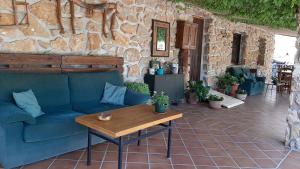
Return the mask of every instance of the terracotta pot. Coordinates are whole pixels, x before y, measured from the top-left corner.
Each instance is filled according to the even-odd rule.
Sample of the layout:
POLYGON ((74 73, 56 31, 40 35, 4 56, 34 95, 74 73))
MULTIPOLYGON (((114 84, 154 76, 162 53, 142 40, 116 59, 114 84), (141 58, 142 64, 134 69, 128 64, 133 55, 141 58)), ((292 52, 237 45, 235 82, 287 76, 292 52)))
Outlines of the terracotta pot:
POLYGON ((234 84, 231 86, 231 90, 230 94, 231 96, 235 96, 239 86, 239 84, 234 84))
POLYGON ((197 94, 193 92, 194 93, 189 93, 187 97, 187 102, 190 104, 194 104, 192 105, 198 104, 198 101, 197 94))

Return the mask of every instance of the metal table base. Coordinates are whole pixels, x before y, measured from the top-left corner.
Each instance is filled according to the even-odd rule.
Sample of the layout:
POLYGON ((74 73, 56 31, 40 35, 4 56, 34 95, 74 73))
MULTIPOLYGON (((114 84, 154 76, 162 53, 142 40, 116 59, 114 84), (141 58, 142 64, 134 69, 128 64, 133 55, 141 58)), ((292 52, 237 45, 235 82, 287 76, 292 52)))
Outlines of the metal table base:
POLYGON ((112 143, 118 145, 118 169, 122 169, 122 156, 123 146, 135 142, 137 142, 137 145, 140 146, 140 140, 154 135, 162 132, 166 130, 168 130, 168 137, 167 154, 167 158, 170 158, 171 152, 171 146, 172 128, 172 121, 170 121, 169 120, 168 125, 162 124, 158 124, 163 127, 154 131, 148 132, 144 134, 143 135, 141 131, 142 130, 138 131, 138 136, 135 138, 134 138, 124 141, 122 136, 116 139, 111 138, 100 133, 90 128, 88 128, 88 138, 87 157, 87 165, 91 165, 91 146, 92 140, 91 136, 94 135, 112 143))

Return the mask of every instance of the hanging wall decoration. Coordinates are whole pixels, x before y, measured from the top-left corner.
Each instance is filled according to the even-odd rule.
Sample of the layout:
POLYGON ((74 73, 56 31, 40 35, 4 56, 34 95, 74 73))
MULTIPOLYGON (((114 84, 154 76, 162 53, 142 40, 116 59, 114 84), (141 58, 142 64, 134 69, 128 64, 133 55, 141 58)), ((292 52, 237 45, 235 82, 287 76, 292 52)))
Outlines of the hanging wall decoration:
MULTIPOLYGON (((94 4, 88 3, 84 1, 80 0, 68 0, 70 5, 71 23, 72 33, 74 34, 76 33, 75 28, 75 4, 81 7, 86 9, 86 16, 88 17, 92 17, 94 12, 94 10, 99 10, 103 11, 103 16, 102 21, 103 19, 102 30, 103 34, 107 39, 108 35, 106 29, 107 13, 109 12, 113 13, 112 14, 110 18, 110 24, 109 28, 113 39, 115 39, 113 28, 115 24, 117 11, 117 4, 115 3, 104 3, 94 4)), ((64 33, 64 28, 62 24, 61 17, 61 0, 56 0, 57 4, 57 12, 56 10, 58 22, 60 27, 61 33, 64 33)))
MULTIPOLYGON (((25 25, 29 25, 28 7, 29 4, 28 4, 26 0, 21 0, 15 1, 17 0, 11 0, 12 4, 12 9, 13 11, 12 16, 13 14, 13 18, 10 24, 0 25, 1 26, 8 26, 25 25)), ((0 16, 0 21, 1 19, 1 14, 0 16)))

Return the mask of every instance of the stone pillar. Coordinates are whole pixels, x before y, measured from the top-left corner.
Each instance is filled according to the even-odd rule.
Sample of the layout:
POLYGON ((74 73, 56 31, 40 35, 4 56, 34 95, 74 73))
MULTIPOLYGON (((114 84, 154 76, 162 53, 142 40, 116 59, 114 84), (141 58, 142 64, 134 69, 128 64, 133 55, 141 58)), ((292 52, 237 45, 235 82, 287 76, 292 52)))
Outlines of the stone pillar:
POLYGON ((296 150, 300 150, 300 5, 297 10, 298 34, 296 44, 297 49, 297 53, 295 57, 295 69, 293 73, 292 90, 290 97, 290 106, 288 111, 287 120, 287 125, 285 137, 285 145, 291 147, 291 149, 296 150))

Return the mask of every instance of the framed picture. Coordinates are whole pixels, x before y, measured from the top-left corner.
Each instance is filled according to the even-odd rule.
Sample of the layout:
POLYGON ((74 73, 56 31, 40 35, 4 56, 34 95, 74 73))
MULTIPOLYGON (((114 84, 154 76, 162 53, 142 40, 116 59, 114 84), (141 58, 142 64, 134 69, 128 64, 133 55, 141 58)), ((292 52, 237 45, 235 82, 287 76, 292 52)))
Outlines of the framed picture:
POLYGON ((152 20, 152 57, 169 57, 170 43, 170 24, 167 22, 160 21, 156 20, 152 20))

